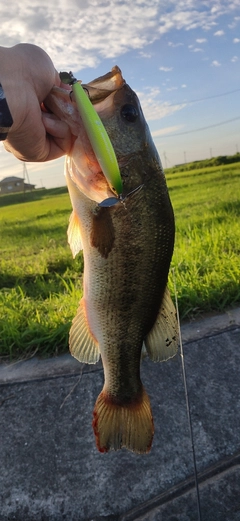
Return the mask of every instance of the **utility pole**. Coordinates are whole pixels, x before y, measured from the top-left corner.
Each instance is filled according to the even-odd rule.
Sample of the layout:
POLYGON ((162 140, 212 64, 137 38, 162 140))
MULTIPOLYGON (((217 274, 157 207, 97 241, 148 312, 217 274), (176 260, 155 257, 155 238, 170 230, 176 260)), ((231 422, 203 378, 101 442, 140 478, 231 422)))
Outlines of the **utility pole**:
POLYGON ((171 163, 167 157, 166 153, 164 150, 163 155, 165 163, 165 169, 168 168, 168 164, 169 166, 170 167, 171 167, 171 163))
POLYGON ((167 162, 166 153, 164 150, 163 155, 165 162, 165 168, 167 168, 167 162))
POLYGON ((25 161, 23 164, 23 173, 24 189, 24 194, 25 192, 25 179, 30 186, 30 181, 27 168, 26 165, 25 161))
POLYGON ((23 178, 25 182, 25 178, 26 179, 28 184, 30 184, 29 176, 28 173, 26 165, 25 161, 23 164, 23 178))

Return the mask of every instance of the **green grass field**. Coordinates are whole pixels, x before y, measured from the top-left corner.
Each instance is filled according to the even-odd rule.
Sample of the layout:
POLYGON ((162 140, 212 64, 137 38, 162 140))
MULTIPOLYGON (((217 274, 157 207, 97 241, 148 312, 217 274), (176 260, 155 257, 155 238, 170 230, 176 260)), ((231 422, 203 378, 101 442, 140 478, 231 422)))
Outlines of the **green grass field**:
MULTIPOLYGON (((0 237, 1 241, 0 276, 0 357, 13 359, 30 357, 35 353, 42 356, 55 355, 68 351, 68 332, 82 293, 82 282, 83 262, 81 253, 74 261, 67 243, 66 233, 71 207, 69 197, 65 188, 0 197, 0 237)), ((237 305, 240 301, 239 269, 240 231, 239 221, 240 205, 240 162, 235 164, 174 173, 170 170, 166 171, 167 181, 176 219, 176 242, 172 265, 175 275, 181 318, 188 318, 212 311, 220 311, 237 305)), ((171 292, 174 296, 173 278, 171 271, 169 283, 171 292)))

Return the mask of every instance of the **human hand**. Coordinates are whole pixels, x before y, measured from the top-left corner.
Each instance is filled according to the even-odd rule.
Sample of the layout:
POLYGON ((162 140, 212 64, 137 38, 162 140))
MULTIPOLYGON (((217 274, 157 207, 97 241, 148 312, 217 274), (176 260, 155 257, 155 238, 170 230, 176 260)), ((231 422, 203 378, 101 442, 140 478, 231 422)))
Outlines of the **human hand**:
POLYGON ((13 124, 4 143, 5 149, 13 154, 19 159, 25 161, 48 161, 59 157, 69 152, 72 145, 72 137, 68 125, 52 114, 43 112, 41 105, 53 86, 61 84, 59 76, 49 56, 39 47, 29 44, 19 44, 11 48, 0 47, 0 79, 13 120, 13 124))

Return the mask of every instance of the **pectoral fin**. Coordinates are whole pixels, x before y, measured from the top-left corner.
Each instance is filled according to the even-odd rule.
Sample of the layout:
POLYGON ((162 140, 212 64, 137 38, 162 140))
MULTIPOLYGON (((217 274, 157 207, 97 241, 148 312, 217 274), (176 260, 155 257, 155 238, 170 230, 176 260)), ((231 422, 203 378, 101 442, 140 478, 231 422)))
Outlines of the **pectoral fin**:
POLYGON ((74 357, 79 361, 83 363, 91 364, 95 364, 100 358, 100 352, 98 347, 98 343, 94 336, 90 330, 86 315, 85 304, 84 299, 82 299, 79 306, 76 317, 73 320, 72 325, 70 330, 69 343, 69 348, 72 355, 74 357))
POLYGON ((165 361, 173 357, 177 353, 178 345, 178 327, 175 307, 172 301, 168 288, 166 287, 161 306, 157 318, 153 327, 145 339, 145 344, 148 355, 155 362, 165 361))
POLYGON ((76 255, 77 255, 82 248, 80 229, 80 222, 77 214, 74 210, 71 215, 69 220, 69 224, 67 234, 68 238, 68 242, 70 246, 72 253, 74 259, 76 255))

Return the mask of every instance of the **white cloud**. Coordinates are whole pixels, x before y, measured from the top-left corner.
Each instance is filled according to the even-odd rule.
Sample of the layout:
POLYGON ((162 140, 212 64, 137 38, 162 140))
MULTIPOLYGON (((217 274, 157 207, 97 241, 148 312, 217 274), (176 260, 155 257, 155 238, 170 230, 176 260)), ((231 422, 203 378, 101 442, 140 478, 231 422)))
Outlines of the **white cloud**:
POLYGON ((57 67, 66 68, 71 68, 79 70, 85 67, 94 67, 103 58, 113 58, 132 49, 142 49, 147 43, 151 43, 158 35, 156 27, 157 23, 156 19, 158 11, 158 0, 152 0, 149 6, 148 2, 135 1, 130 10, 127 0, 120 2, 116 0, 109 2, 91 0, 60 0, 57 4, 44 0, 23 0, 16 6, 15 2, 0 6, 0 35, 1 45, 11 46, 21 41, 28 41, 41 46, 49 53, 57 67))
POLYGON ((219 30, 215 32, 214 35, 215 36, 221 36, 225 34, 226 33, 222 30, 219 30))
POLYGON ((169 46, 173 48, 180 47, 178 46, 183 46, 184 44, 180 42, 178 43, 174 43, 170 41, 168 42, 168 46, 169 46))
POLYGON ((158 98, 160 92, 158 88, 154 87, 155 88, 150 87, 144 90, 147 92, 140 91, 142 92, 137 92, 142 108, 145 117, 147 121, 152 121, 156 120, 161 119, 174 113, 175 112, 181 110, 187 105, 185 103, 172 106, 167 102, 161 102, 158 98))
POLYGON ((186 88, 188 86, 186 84, 182 84, 181 87, 182 88, 186 88))
MULTIPOLYGON (((198 47, 194 47, 194 46, 193 44, 189 44, 188 47, 189 48, 191 52, 204 52, 204 51, 203 49, 198 47)), ((198 41, 197 39, 196 41, 198 41)))
POLYGON ((208 42, 207 41, 207 39, 205 38, 200 38, 196 39, 196 42, 200 44, 208 42))
POLYGON ((239 43, 240 41, 240 39, 238 38, 234 38, 233 41, 233 43, 239 43))
POLYGON ((232 22, 228 24, 228 27, 231 29, 235 28, 237 26, 240 19, 240 16, 236 16, 234 17, 232 22))
MULTIPOLYGON (((76 71, 86 67, 94 67, 105 58, 116 58, 131 50, 136 50, 144 52, 144 47, 158 39, 164 34, 172 30, 181 30, 189 31, 196 28, 200 28, 205 31, 215 27, 220 16, 228 15, 239 7, 239 0, 216 0, 216 5, 212 7, 212 0, 205 0, 201 3, 197 0, 136 0, 130 5, 128 0, 60 0, 54 3, 47 0, 21 0, 21 2, 0 2, 0 40, 2 46, 10 46, 24 40, 41 46, 48 52, 57 68, 71 68, 76 71)), ((177 43, 169 42, 170 47, 182 46, 182 42, 177 43)), ((235 44, 240 40, 235 38, 235 44)))
POLYGON ((167 33, 169 30, 174 29, 181 30, 179 29, 190 30, 200 27, 204 30, 208 30, 213 26, 217 25, 216 19, 220 16, 228 13, 226 2, 226 0, 220 0, 221 5, 219 10, 210 10, 211 0, 206 0, 204 3, 204 7, 202 10, 202 2, 195 0, 182 1, 170 0, 169 2, 165 2, 162 4, 174 6, 173 10, 170 9, 164 13, 160 13, 160 25, 159 30, 160 34, 167 33))
POLYGON ((145 52, 141 51, 140 50, 139 54, 142 58, 146 58, 149 59, 153 56, 151 55, 153 54, 145 52))
POLYGON ((163 135, 171 133, 176 132, 184 127, 182 126, 184 125, 174 125, 176 126, 167 127, 154 131, 151 132, 152 136, 155 138, 157 138, 163 135))
POLYGON ((231 60, 232 63, 233 61, 233 63, 238 61, 238 57, 237 56, 233 56, 231 60))
POLYGON ((166 67, 163 66, 159 67, 160 72, 161 71, 168 72, 173 70, 173 67, 166 67))
POLYGON ((211 8, 211 13, 215 14, 216 13, 217 13, 220 8, 221 7, 216 5, 211 8))
POLYGON ((212 66, 217 67, 221 66, 221 63, 216 60, 213 60, 211 64, 212 66))
POLYGON ((148 99, 151 101, 157 97, 158 96, 159 96, 161 91, 160 91, 159 87, 154 87, 150 86, 152 87, 145 87, 146 92, 147 90, 148 99))

